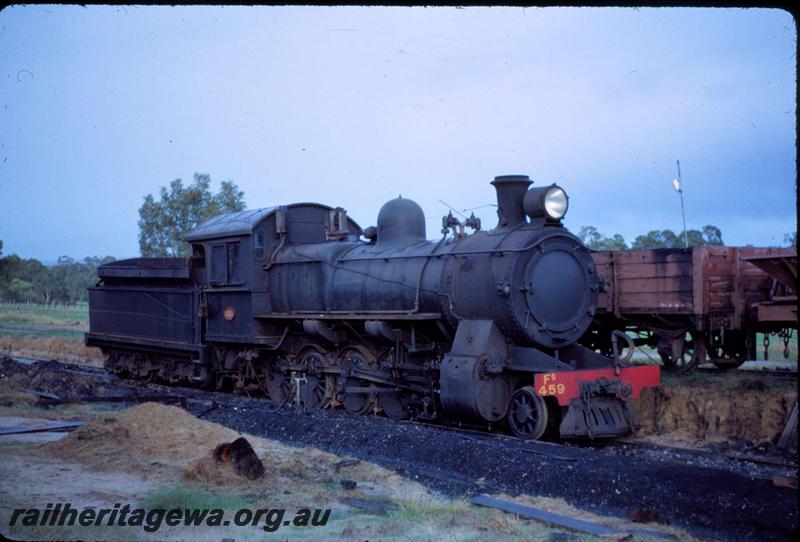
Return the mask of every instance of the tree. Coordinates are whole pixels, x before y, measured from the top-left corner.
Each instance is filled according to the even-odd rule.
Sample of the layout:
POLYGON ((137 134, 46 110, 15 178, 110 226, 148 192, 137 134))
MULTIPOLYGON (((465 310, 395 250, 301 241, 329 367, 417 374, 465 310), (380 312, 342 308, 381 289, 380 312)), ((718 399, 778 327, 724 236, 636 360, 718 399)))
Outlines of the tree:
MULTIPOLYGON (((662 230, 652 230, 645 234, 637 236, 630 247, 634 249, 679 248, 684 248, 683 235, 668 229, 662 230)), ((577 235, 585 245, 594 250, 616 251, 627 250, 628 246, 623 236, 615 233, 612 237, 607 237, 601 233, 593 226, 582 226, 577 235)), ((687 240, 690 247, 709 245, 723 245, 721 230, 714 225, 707 225, 700 230, 687 230, 687 240)))
POLYGON ((4 241, 0 240, 0 257, 2 257, 3 242, 4 241))
MULTIPOLYGON (((662 230, 652 230, 644 235, 637 236, 632 244, 632 248, 637 249, 674 248, 684 248, 684 241, 682 233, 676 233, 668 229, 662 230)), ((723 246, 721 230, 715 226, 711 225, 707 225, 700 230, 687 230, 686 235, 689 247, 712 245, 723 246)))
POLYGON ((222 181, 218 194, 213 194, 210 190, 211 179, 209 175, 195 173, 192 185, 185 187, 181 179, 171 181, 169 189, 161 187, 159 202, 150 194, 145 196, 143 205, 139 208, 139 241, 141 256, 146 257, 184 257, 190 255, 190 246, 181 238, 194 227, 207 219, 220 214, 245 210, 244 194, 233 181, 222 181))
POLYGON ((706 245, 710 245, 723 246, 722 235, 720 229, 712 225, 707 225, 703 227, 702 234, 706 245))
POLYGON ((27 303, 36 301, 36 295, 34 291, 33 286, 30 282, 14 277, 7 286, 7 294, 10 299, 14 301, 27 303))
POLYGON ((97 265, 114 261, 113 257, 86 257, 82 263, 65 256, 60 257, 57 264, 49 268, 36 259, 22 259, 15 254, 0 258, 0 300, 14 302, 26 302, 74 304, 78 302, 87 300, 87 288, 97 282, 97 265))
MULTIPOLYGON (((784 236, 784 243, 785 243, 790 246, 797 246, 797 233, 796 231, 794 232, 786 233, 784 236)), ((2 249, 2 243, 0 240, 0 249, 2 249)))
POLYGON ((673 248, 683 247, 683 240, 668 228, 664 230, 651 230, 646 234, 637 236, 632 244, 632 248, 637 249, 673 248))
POLYGON ((594 250, 625 250, 628 248, 623 236, 619 234, 615 234, 610 238, 603 235, 593 226, 582 226, 577 235, 585 245, 594 250))
POLYGON ((627 250, 628 248, 627 244, 622 235, 618 234, 614 234, 611 238, 604 238, 603 244, 604 246, 603 250, 610 250, 614 251, 623 250, 627 250))
POLYGON ((577 236, 584 244, 590 248, 594 248, 593 245, 599 242, 602 236, 595 226, 582 226, 577 234, 577 236))

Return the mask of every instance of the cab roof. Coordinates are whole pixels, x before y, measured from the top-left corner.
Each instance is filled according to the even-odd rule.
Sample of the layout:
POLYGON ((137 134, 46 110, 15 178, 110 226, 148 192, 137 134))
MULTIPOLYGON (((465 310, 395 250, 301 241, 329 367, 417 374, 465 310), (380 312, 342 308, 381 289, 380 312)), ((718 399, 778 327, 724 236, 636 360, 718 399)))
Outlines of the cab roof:
MULTIPOLYGON (((193 242, 225 237, 251 235, 253 231, 259 224, 273 215, 281 207, 276 206, 265 208, 222 214, 211 218, 203 222, 194 228, 184 237, 184 241, 193 242)), ((287 210, 304 207, 305 208, 312 207, 327 211, 335 210, 334 208, 323 204, 311 203, 298 203, 285 206, 287 210)), ((361 228, 357 223, 348 217, 349 222, 360 234, 361 228)))

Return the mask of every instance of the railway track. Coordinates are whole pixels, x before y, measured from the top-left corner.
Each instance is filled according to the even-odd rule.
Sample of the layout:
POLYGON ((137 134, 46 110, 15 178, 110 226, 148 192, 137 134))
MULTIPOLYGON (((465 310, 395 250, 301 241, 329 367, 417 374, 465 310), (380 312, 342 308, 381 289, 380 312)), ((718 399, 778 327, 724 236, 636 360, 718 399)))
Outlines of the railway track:
MULTIPOLYGON (((378 463, 446 494, 465 498, 480 493, 534 494, 562 498, 577 506, 605 514, 625 516, 633 505, 644 507, 698 535, 723 540, 753 539, 790 540, 797 525, 797 496, 795 491, 774 487, 770 478, 775 475, 792 476, 796 469, 786 465, 762 464, 728 458, 722 453, 670 449, 629 441, 564 443, 520 440, 512 436, 414 421, 398 422, 377 416, 356 416, 340 410, 303 412, 289 403, 278 409, 260 398, 118 380, 113 376, 114 396, 124 396, 130 404, 160 395, 166 400, 182 399, 188 412, 237 430, 298 446, 309 446, 378 463)), ((95 367, 44 361, 42 371, 59 371, 66 381, 71 376, 106 380, 110 375, 95 367)), ((27 359, 16 361, 31 367, 37 360, 27 359)), ((4 362, 4 373, 9 373, 12 365, 4 362)))
MULTIPOLYGON (((24 356, 6 356, 10 359, 29 366, 36 363, 55 364, 50 366, 64 372, 111 380, 119 380, 127 395, 82 399, 88 402, 134 403, 148 401, 179 401, 197 416, 202 417, 217 409, 227 409, 243 413, 248 411, 270 413, 282 411, 303 415, 310 413, 305 405, 298 406, 288 401, 281 405, 272 405, 266 397, 251 396, 248 392, 241 394, 213 392, 194 388, 170 386, 157 383, 147 383, 136 380, 120 380, 102 368, 93 365, 70 363, 24 356)), ((715 457, 719 452, 664 446, 633 440, 631 438, 593 441, 584 439, 572 441, 558 442, 545 440, 531 441, 522 440, 501 430, 448 421, 412 419, 408 420, 393 420, 398 424, 430 427, 440 431, 454 432, 464 435, 465 441, 477 438, 490 438, 504 448, 511 444, 525 452, 563 461, 576 461, 567 453, 558 453, 559 449, 577 448, 611 450, 620 449, 628 450, 637 449, 642 451, 669 450, 677 455, 689 457, 715 457)), ((764 464, 796 469, 797 462, 783 461, 751 455, 739 457, 737 461, 764 464)), ((782 372, 754 372, 753 376, 769 378, 784 378, 788 376, 782 372)), ((80 398, 71 398, 70 402, 80 401, 80 398)), ((756 475, 760 473, 747 472, 756 475)))
MULTIPOLYGON (((165 386, 160 384, 146 384, 132 379, 124 382, 135 384, 129 396, 97 398, 102 402, 136 402, 166 400, 179 400, 183 405, 190 404, 198 405, 205 408, 199 411, 193 407, 194 414, 201 417, 218 408, 225 408, 244 411, 253 410, 268 412, 275 412, 285 407, 308 415, 305 405, 299 408, 291 402, 278 406, 265 402, 266 398, 211 392, 190 388, 165 386), (157 393, 136 394, 141 385, 156 389, 157 393), (245 398, 259 402, 244 401, 245 398)), ((688 456, 710 457, 718 455, 718 452, 663 446, 627 439, 622 439, 595 441, 585 440, 563 443, 547 441, 524 441, 512 435, 499 431, 458 423, 413 419, 415 420, 395 420, 395 423, 430 426, 442 431, 454 431, 464 435, 489 436, 498 442, 527 443, 538 448, 521 449, 530 453, 564 461, 575 461, 575 458, 555 451, 547 451, 548 446, 554 448, 576 446, 586 448, 599 448, 610 450, 617 448, 634 449, 648 451, 670 449, 673 453, 688 456)), ((102 368, 90 365, 60 362, 25 356, 7 356, 11 359, 29 365, 36 363, 58 363, 61 369, 66 372, 95 376, 106 379, 117 379, 102 368)), ((740 455, 738 461, 773 465, 795 469, 798 463, 789 461, 778 461, 774 459, 740 455)), ((753 372, 752 376, 783 379, 792 377, 781 370, 767 372, 753 372)))

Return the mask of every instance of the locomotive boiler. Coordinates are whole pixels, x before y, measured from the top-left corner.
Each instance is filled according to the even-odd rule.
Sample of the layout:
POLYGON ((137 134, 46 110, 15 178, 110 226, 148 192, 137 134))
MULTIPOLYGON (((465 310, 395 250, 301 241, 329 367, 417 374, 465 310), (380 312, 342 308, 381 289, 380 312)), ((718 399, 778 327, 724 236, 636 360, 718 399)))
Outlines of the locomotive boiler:
POLYGON ((631 403, 643 387, 659 384, 659 366, 625 366, 617 341, 627 340, 621 332, 609 337, 615 348, 601 354, 578 343, 594 319, 601 282, 588 249, 561 224, 568 207, 567 193, 557 185, 532 188, 528 176, 514 175, 495 177, 499 224, 485 232, 474 215, 462 223, 450 214, 443 218, 441 239, 427 241, 424 212, 413 200, 398 197, 381 207, 376 225, 363 230, 342 208, 306 203, 222 215, 197 226, 185 238, 193 246, 191 259, 127 259, 99 267, 100 283, 90 290, 90 330, 85 341, 107 353, 107 369, 119 374, 170 382, 261 391, 275 403, 300 402, 311 408, 343 407, 354 414, 383 413, 392 418, 440 419, 484 427, 506 426, 520 438, 619 436, 633 431, 638 423, 631 403))

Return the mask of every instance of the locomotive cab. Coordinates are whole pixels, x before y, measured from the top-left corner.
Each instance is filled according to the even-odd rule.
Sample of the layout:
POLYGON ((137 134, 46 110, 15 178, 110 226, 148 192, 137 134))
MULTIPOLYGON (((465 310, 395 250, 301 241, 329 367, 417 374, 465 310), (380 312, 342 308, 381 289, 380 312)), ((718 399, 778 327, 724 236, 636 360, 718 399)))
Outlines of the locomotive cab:
POLYGON ((222 343, 271 344, 281 335, 281 328, 256 318, 255 315, 272 311, 270 291, 269 270, 281 250, 291 245, 316 244, 332 240, 356 240, 361 232, 361 227, 347 216, 343 209, 308 203, 230 213, 211 218, 193 229, 184 239, 193 245, 193 252, 204 257, 201 262, 205 269, 201 286, 205 311, 205 340, 222 343))

